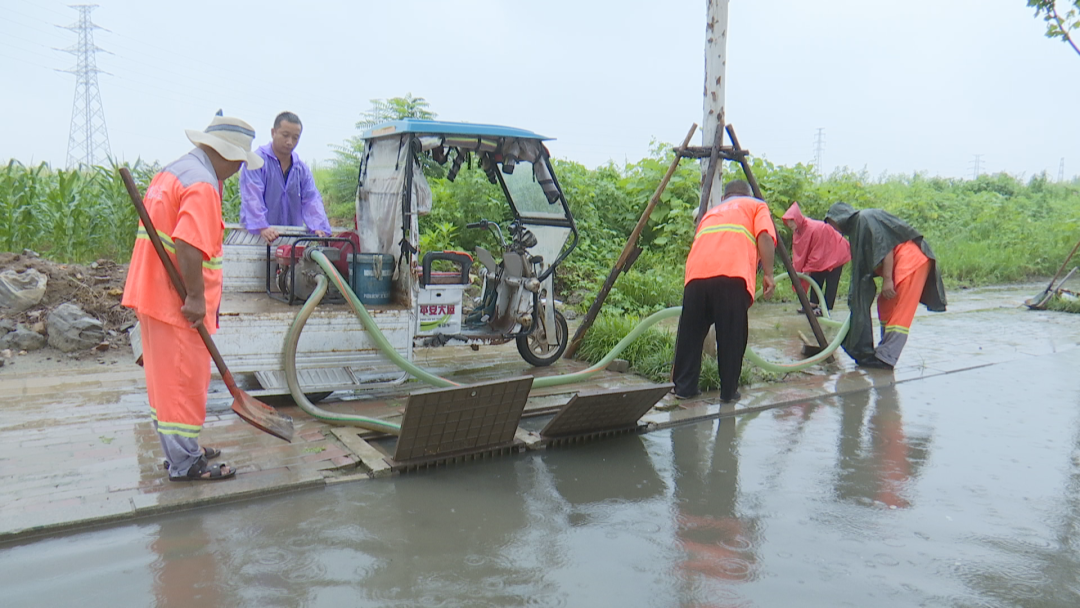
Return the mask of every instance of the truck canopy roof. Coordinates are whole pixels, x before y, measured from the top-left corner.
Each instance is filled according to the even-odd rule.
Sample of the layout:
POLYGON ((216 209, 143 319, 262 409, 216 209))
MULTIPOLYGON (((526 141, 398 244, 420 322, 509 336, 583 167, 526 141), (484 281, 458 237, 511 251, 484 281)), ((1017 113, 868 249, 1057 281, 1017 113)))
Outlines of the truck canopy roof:
POLYGON ((362 139, 373 139, 406 133, 437 135, 499 137, 517 138, 549 141, 553 139, 524 129, 495 125, 413 119, 403 119, 382 123, 362 132, 362 139))

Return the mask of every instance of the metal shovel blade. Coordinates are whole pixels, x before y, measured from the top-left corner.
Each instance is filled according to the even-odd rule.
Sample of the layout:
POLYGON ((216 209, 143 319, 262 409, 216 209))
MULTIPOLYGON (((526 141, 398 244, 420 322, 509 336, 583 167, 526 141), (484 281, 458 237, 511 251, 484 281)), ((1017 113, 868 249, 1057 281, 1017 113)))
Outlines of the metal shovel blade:
POLYGON ((1053 283, 1040 295, 1025 301, 1024 305, 1031 309, 1044 309, 1050 301, 1062 288, 1062 287, 1080 267, 1074 267, 1064 278, 1061 282, 1057 284, 1057 288, 1053 288, 1053 283))
POLYGON ((234 399, 231 409, 245 421, 263 431, 287 441, 291 442, 294 433, 292 417, 278 413, 275 409, 259 401, 245 392, 238 390, 233 393, 234 399))
POLYGON ((1031 309, 1043 309, 1048 301, 1049 301, 1052 294, 1048 290, 1038 296, 1029 299, 1024 302, 1024 305, 1031 309))

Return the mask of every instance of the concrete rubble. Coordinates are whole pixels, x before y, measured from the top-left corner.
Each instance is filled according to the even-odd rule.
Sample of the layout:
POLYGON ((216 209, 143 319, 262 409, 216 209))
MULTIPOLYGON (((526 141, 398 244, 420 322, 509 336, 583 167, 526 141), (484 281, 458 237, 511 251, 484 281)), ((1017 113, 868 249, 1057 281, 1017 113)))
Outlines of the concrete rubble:
POLYGON ((105 332, 103 324, 97 319, 90 316, 78 305, 70 303, 65 303, 54 309, 47 317, 48 345, 63 352, 71 352, 93 348, 103 342, 105 338, 105 332))

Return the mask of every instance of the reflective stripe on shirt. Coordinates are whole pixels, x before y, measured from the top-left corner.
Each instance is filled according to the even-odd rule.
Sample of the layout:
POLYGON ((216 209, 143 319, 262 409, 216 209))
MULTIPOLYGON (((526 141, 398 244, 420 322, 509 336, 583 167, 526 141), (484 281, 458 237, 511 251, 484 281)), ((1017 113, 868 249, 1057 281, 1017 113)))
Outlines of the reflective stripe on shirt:
POLYGON ((754 237, 745 226, 737 224, 718 224, 705 227, 698 232, 695 236, 695 240, 705 235, 721 232, 736 232, 745 235, 752 243, 756 245, 756 241, 754 237))
MULTIPOLYGON (((175 244, 170 236, 159 230, 155 230, 162 242, 163 248, 168 252, 176 256, 175 244)), ((203 268, 210 270, 222 270, 223 257, 213 257, 208 260, 203 260, 202 264, 203 268)), ((140 223, 137 233, 137 239, 151 240, 144 226, 140 223)))

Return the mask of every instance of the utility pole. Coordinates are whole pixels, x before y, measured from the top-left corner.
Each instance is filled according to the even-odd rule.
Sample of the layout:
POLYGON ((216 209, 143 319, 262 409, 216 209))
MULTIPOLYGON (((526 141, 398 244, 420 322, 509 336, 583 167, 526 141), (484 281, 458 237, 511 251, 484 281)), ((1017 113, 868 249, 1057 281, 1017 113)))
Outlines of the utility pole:
POLYGON ((101 49, 94 44, 93 29, 104 29, 92 23, 90 13, 99 5, 70 5, 80 13, 78 23, 67 26, 58 26, 78 33, 78 43, 67 49, 56 49, 73 55, 77 58, 76 68, 68 70, 57 70, 76 75, 76 85, 72 111, 67 154, 67 167, 75 168, 81 165, 90 166, 106 161, 111 153, 97 78, 96 52, 101 49))
POLYGON ((824 132, 824 128, 818 128, 817 131, 814 142, 815 153, 814 154, 814 166, 819 176, 824 176, 823 159, 823 152, 825 145, 824 132))
MULTIPOLYGON (((706 20, 705 69, 702 133, 702 147, 708 149, 712 147, 716 137, 722 137, 725 117, 726 65, 726 49, 729 0, 706 0, 707 11, 706 20)), ((722 198, 722 175, 718 165, 709 195, 709 200, 705 206, 706 211, 722 198)), ((702 189, 704 192, 709 161, 706 157, 701 163, 702 189)))
POLYGON ((977 179, 981 172, 980 168, 981 164, 981 159, 983 155, 979 154, 975 154, 973 162, 973 179, 977 179))
POLYGON ((1059 164, 1058 179, 1059 184, 1064 182, 1065 170, 1065 161, 1064 157, 1062 157, 1059 164))

